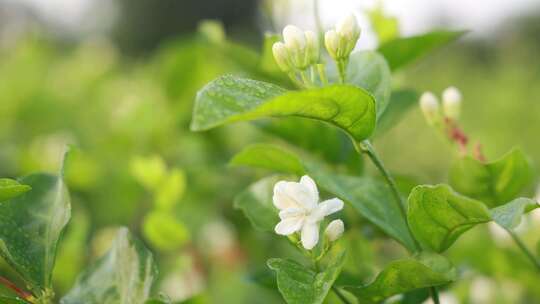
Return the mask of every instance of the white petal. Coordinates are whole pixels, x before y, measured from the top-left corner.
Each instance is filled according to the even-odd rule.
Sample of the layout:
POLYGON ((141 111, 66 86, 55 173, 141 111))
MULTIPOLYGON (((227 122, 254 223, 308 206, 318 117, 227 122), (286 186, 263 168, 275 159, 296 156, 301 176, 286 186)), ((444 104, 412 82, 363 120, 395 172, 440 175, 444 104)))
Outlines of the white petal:
POLYGON ((338 219, 331 222, 329 224, 326 228, 324 234, 327 236, 328 240, 332 242, 340 238, 344 231, 344 224, 342 220, 338 219))
POLYGON ((318 198, 312 191, 312 190, 300 183, 292 182, 286 183, 285 190, 286 194, 291 198, 297 203, 297 207, 304 208, 308 210, 316 208, 318 202, 318 198))
POLYGON ((279 212, 279 216, 281 220, 288 218, 295 217, 304 216, 306 211, 302 208, 289 208, 279 212))
POLYGON ((302 244, 305 249, 310 250, 318 243, 319 237, 319 228, 318 223, 305 223, 303 227, 302 226, 301 236, 301 240, 302 244))
POLYGON ((322 202, 318 205, 317 209, 312 213, 311 218, 316 221, 321 221, 324 217, 341 210, 342 209, 344 204, 343 201, 337 198, 333 198, 322 202))
POLYGON ((274 187, 273 201, 274 205, 279 209, 282 210, 290 208, 296 208, 300 207, 298 203, 289 195, 287 193, 287 184, 290 182, 282 181, 277 182, 274 187))
POLYGON ((291 217, 293 218, 288 218, 281 221, 275 226, 275 231, 277 234, 284 235, 289 235, 294 233, 298 231, 302 228, 303 221, 303 217, 291 217))
POLYGON ((316 204, 319 200, 319 195, 317 186, 313 179, 307 175, 303 175, 300 180, 300 184, 304 186, 310 193, 312 197, 312 200, 316 202, 316 204))

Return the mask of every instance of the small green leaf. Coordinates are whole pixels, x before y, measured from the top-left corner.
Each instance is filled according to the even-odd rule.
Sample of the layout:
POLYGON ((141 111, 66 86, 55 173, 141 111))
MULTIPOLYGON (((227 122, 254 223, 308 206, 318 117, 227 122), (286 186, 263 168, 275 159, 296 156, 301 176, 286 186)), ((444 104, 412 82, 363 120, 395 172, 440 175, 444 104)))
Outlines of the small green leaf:
POLYGON ((422 253, 414 258, 410 258, 394 261, 387 265, 377 276, 374 281, 364 286, 358 287, 347 287, 346 289, 355 295, 363 303, 378 303, 391 296, 428 287, 442 285, 452 282, 456 279, 456 271, 450 262, 443 256, 431 253, 422 253))
POLYGON ((219 78, 206 85, 197 95, 191 127, 194 131, 206 130, 226 123, 251 120, 268 117, 284 117, 295 116, 325 121, 342 129, 357 141, 362 140, 370 136, 375 126, 375 101, 369 93, 360 88, 348 85, 332 85, 327 87, 300 91, 287 91, 275 85, 259 81, 239 78, 228 75, 219 78))
POLYGON ((50 290, 52 286, 51 278, 56 256, 56 251, 58 240, 70 217, 70 201, 68 191, 61 176, 46 174, 34 174, 20 179, 21 183, 29 185, 33 190, 0 204, 0 254, 13 269, 15 269, 28 284, 36 295, 40 295, 46 290, 50 290))
POLYGON ((268 267, 276 272, 278 288, 283 297, 288 304, 319 304, 323 302, 334 282, 338 276, 345 261, 345 252, 342 252, 333 259, 324 271, 318 273, 290 259, 282 259, 276 258, 268 260, 268 267))
POLYGON ((489 163, 483 163, 469 157, 462 158, 455 163, 451 169, 450 174, 450 185, 457 191, 463 194, 482 201, 490 207, 495 207, 504 204, 519 195, 523 190, 527 186, 531 183, 533 176, 530 164, 524 153, 519 149, 514 149, 499 160, 489 163))
POLYGON ((518 198, 508 203, 495 208, 490 210, 493 220, 498 224, 503 227, 507 229, 512 229, 516 227, 520 224, 522 215, 539 207, 540 207, 538 203, 534 200, 527 198, 518 198))
POLYGON ((99 259, 80 275, 71 291, 64 297, 60 301, 61 304, 115 304, 119 303, 142 304, 149 298, 150 290, 153 282, 157 274, 157 269, 151 253, 146 249, 142 243, 133 237, 126 228, 121 228, 117 234, 112 247, 107 254, 99 259))
POLYGON ((177 249, 183 245, 189 240, 190 236, 188 229, 184 225, 184 224, 175 218, 170 212, 164 211, 153 211, 145 216, 143 223, 143 233, 146 240, 151 243, 154 247, 164 251, 169 251, 177 249))
POLYGON ((31 188, 30 186, 21 184, 15 180, 10 179, 6 178, 0 178, 0 202, 8 200, 20 195, 30 190, 31 188))
POLYGON ((156 187, 156 191, 155 195, 156 199, 156 205, 159 209, 164 211, 173 209, 183 195, 186 187, 186 177, 183 171, 178 169, 174 169, 169 172, 166 177, 163 178, 161 183, 156 187))
POLYGON ((449 43, 455 40, 464 34, 466 31, 436 31, 420 35, 391 40, 381 45, 378 50, 387 60, 391 69, 392 70, 396 70, 428 54, 436 49, 449 43))
POLYGON ((438 252, 442 252, 451 246, 457 239, 462 234, 477 224, 489 222, 491 217, 487 208, 482 202, 462 196, 456 193, 447 185, 438 185, 434 186, 422 185, 414 188, 411 193, 408 200, 408 219, 411 230, 415 237, 424 247, 438 252))
POLYGON ((381 45, 386 42, 394 39, 399 36, 399 23, 397 18, 393 16, 386 15, 380 1, 378 5, 368 12, 368 16, 372 27, 377 35, 378 40, 381 45))
POLYGON ((163 159, 157 155, 146 157, 138 156, 133 158, 130 163, 130 169, 132 174, 138 182, 149 190, 152 191, 156 190, 162 182, 165 177, 167 169, 166 165, 163 159))
POLYGON ((229 163, 230 165, 239 166, 253 166, 285 173, 291 173, 300 175, 304 172, 304 168, 301 162, 296 155, 274 145, 266 144, 255 144, 247 147, 233 157, 229 163))
MULTIPOLYGON (((377 110, 376 109, 378 119, 385 110, 389 102, 391 93, 391 71, 384 57, 379 53, 372 51, 360 51, 350 54, 349 63, 347 67, 346 82, 366 90, 372 94, 375 98, 377 110)), ((332 82, 339 83, 339 74, 335 66, 330 66, 332 67, 328 72, 328 77, 332 82)))
POLYGON ((272 198, 274 185, 280 180, 277 176, 273 176, 262 179, 249 186, 249 188, 237 195, 234 200, 234 207, 243 211, 243 212, 253 225, 256 228, 262 231, 273 231, 275 226, 279 222, 278 211, 274 206, 272 198))
POLYGON ((391 129, 400 122, 403 117, 412 107, 416 105, 419 99, 419 96, 417 92, 412 90, 397 90, 392 93, 390 101, 386 110, 378 120, 375 135, 378 136, 383 134, 391 129))

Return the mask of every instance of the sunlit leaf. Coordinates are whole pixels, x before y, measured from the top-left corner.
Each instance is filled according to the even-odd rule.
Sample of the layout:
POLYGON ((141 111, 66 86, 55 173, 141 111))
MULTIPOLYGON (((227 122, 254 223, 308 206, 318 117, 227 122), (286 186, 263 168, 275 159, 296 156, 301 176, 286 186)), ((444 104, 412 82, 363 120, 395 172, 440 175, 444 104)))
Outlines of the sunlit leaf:
POLYGON ((143 223, 143 233, 146 240, 154 247, 161 250, 172 250, 177 249, 183 245, 189 240, 190 236, 189 232, 182 222, 175 218, 170 212, 164 211, 153 211, 145 216, 143 223))
POLYGON ((538 203, 534 200, 527 198, 518 198, 508 203, 490 210, 493 220, 498 224, 503 227, 507 229, 512 229, 516 227, 520 224, 521 220, 523 214, 539 207, 540 207, 538 203))
POLYGON ((255 228, 264 231, 273 231, 275 226, 279 222, 278 211, 273 204, 272 198, 274 185, 279 181, 279 177, 268 177, 258 181, 236 196, 234 200, 234 207, 241 210, 251 222, 255 228))
POLYGON ((253 120, 268 117, 284 117, 295 116, 325 121, 342 129, 356 140, 362 140, 368 137, 373 131, 375 122, 375 103, 373 97, 362 89, 348 85, 334 85, 322 88, 299 91, 287 91, 273 84, 230 76, 223 76, 206 85, 197 95, 191 128, 195 131, 206 130, 227 123, 239 121, 253 120))
POLYGON ((422 185, 413 189, 408 200, 408 221, 413 234, 420 243, 424 247, 437 252, 442 252, 452 245, 457 239, 462 234, 476 225, 490 221, 491 217, 487 208, 482 202, 457 194, 448 185, 438 185, 434 186, 422 185))
POLYGON ((79 277, 72 290, 64 297, 60 301, 61 304, 115 304, 119 303, 142 304, 149 298, 151 286, 157 274, 157 269, 151 253, 144 247, 140 241, 131 236, 126 228, 121 228, 117 234, 111 249, 107 254, 95 262, 84 272, 79 277))
POLYGON ((377 276, 374 281, 364 286, 358 287, 348 287, 346 289, 356 295, 362 303, 379 303, 389 297, 399 294, 427 287, 446 284, 456 279, 456 271, 452 265, 445 257, 436 254, 422 253, 415 257, 399 260, 389 263, 377 276))
MULTIPOLYGON (((366 90, 372 94, 375 98, 377 110, 377 119, 383 114, 389 102, 391 93, 391 71, 384 57, 379 53, 372 51, 359 51, 351 54, 349 59, 349 63, 347 67, 346 82, 366 90)), ((328 77, 331 82, 339 83, 339 73, 335 67, 331 68, 328 72, 328 77)))
POLYGON ((163 178, 161 183, 157 187, 155 195, 156 199, 156 206, 161 210, 170 210, 178 203, 180 199, 183 195, 186 187, 186 177, 183 171, 177 169, 173 169, 163 178))
POLYGON ((470 157, 465 157, 457 161, 451 169, 450 176, 450 183, 455 190, 463 194, 482 201, 490 207, 495 207, 505 203, 513 199, 517 196, 531 183, 533 175, 529 161, 523 152, 519 149, 515 149, 496 161, 488 163, 482 163, 470 157))
POLYGON ((464 34, 464 31, 442 31, 436 31, 416 36, 393 39, 379 46, 378 50, 387 60, 391 69, 394 70, 398 69, 430 53, 436 49, 445 45, 455 40, 464 34))
POLYGON ((52 288, 51 276, 54 267, 58 240, 70 217, 70 201, 68 191, 61 176, 46 174, 34 174, 20 179, 21 183, 31 186, 32 190, 22 195, 0 204, 0 253, 6 262, 16 270, 32 289, 38 295, 52 288))
POLYGON ((301 174, 304 172, 304 168, 301 162, 296 155, 276 146, 267 144, 256 144, 247 147, 232 158, 230 162, 231 165, 251 166, 260 167, 271 170, 288 173, 301 174))
POLYGON ((334 282, 338 276, 345 261, 345 253, 343 252, 334 258, 324 270, 318 273, 290 259, 270 259, 267 263, 270 268, 276 272, 278 288, 283 297, 288 304, 319 304, 323 302, 334 282))
POLYGON ((0 178, 0 202, 11 199, 24 193, 30 190, 31 188, 30 186, 21 184, 18 181, 6 178, 0 178))

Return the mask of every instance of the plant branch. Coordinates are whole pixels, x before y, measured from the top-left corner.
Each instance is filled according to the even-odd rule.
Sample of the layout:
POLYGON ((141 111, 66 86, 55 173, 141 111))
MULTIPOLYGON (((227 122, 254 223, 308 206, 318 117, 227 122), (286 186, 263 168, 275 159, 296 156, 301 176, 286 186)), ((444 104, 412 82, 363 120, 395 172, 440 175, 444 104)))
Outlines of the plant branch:
POLYGON ((334 292, 343 303, 348 304, 352 304, 343 294, 337 287, 333 286, 332 285, 332 289, 334 292))
POLYGON ((28 301, 33 297, 32 294, 20 288, 6 278, 1 276, 0 277, 0 284, 4 285, 6 287, 11 290, 23 299, 28 301))
POLYGON ((436 287, 430 287, 430 290, 431 296, 433 300, 434 304, 440 304, 440 302, 438 292, 436 287))
POLYGON ((540 263, 539 259, 535 257, 535 256, 527 247, 524 243, 515 232, 510 229, 506 229, 507 231, 513 239, 520 249, 535 266, 538 271, 540 271, 540 263))
POLYGON ((382 161, 377 154, 369 140, 364 140, 359 147, 361 152, 365 153, 370 159, 375 166, 379 171, 390 188, 393 195, 403 218, 404 219, 410 234, 413 239, 415 246, 416 250, 420 251, 421 248, 417 241, 414 237, 410 229, 408 222, 407 215, 403 201, 396 184, 393 178, 389 172, 385 167, 382 161))

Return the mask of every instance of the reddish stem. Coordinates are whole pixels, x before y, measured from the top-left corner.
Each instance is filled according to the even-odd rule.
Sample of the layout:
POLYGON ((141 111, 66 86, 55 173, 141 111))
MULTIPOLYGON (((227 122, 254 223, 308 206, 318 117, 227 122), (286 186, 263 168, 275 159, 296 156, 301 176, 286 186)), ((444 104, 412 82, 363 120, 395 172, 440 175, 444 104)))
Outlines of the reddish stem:
POLYGON ((30 300, 28 299, 32 298, 32 294, 18 287, 13 283, 7 279, 1 276, 0 277, 0 284, 1 284, 12 290, 14 292, 20 297, 25 300, 30 300))

